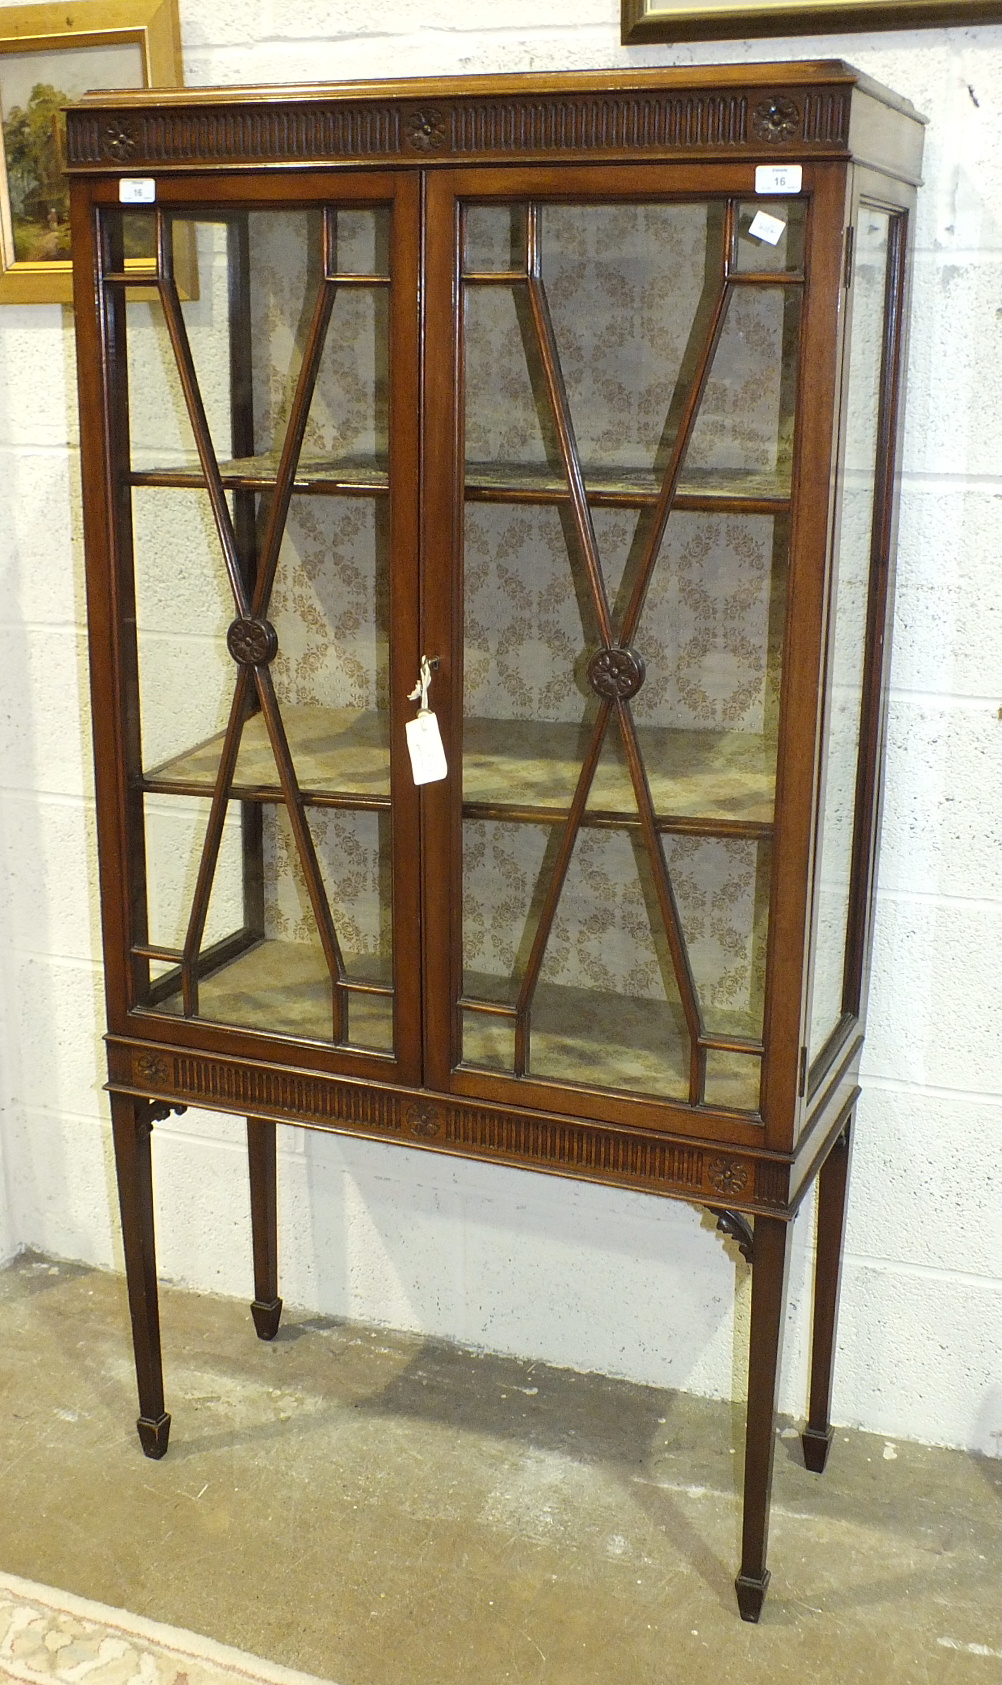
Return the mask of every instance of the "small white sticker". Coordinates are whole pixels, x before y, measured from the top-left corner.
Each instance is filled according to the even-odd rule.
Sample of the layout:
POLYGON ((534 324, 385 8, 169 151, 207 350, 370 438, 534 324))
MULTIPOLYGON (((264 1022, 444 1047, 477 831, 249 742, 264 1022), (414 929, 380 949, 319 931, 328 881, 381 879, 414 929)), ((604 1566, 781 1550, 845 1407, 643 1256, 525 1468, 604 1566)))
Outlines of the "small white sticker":
POLYGON ((760 194, 793 194, 801 192, 803 171, 802 166, 797 163, 787 165, 758 165, 755 171, 755 193, 760 194))
POLYGON ((122 204, 147 204, 154 203, 156 199, 156 181, 151 178, 121 178, 119 182, 119 199, 122 204))
POLYGON ((405 727, 415 785, 420 785, 442 780, 447 776, 448 768, 436 714, 431 711, 421 711, 415 719, 407 721, 405 727))
POLYGON ((778 243, 786 228, 786 222, 770 215, 763 210, 759 210, 751 221, 748 230, 749 235, 773 245, 778 243))

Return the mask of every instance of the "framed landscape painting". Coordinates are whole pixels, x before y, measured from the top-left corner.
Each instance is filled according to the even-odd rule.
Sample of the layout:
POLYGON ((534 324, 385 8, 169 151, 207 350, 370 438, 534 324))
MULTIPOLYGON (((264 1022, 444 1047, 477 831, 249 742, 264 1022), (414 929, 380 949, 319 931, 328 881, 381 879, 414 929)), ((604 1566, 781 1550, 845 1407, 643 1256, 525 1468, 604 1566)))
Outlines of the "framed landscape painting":
POLYGON ((63 105, 96 88, 178 87, 182 80, 180 38, 176 0, 81 0, 79 4, 0 7, 0 303, 69 302, 72 296, 67 185, 62 169, 63 105))

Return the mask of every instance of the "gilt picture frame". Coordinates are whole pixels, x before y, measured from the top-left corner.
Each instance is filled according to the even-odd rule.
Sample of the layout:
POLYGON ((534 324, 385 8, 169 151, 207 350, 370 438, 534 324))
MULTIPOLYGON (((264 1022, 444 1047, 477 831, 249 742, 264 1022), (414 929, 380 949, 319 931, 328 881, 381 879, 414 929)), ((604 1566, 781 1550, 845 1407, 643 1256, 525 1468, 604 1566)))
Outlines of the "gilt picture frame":
POLYGON ((0 8, 0 305, 72 301, 67 185, 62 170, 62 107, 93 88, 179 87, 183 80, 177 0, 83 0, 65 5, 46 4, 0 8))
POLYGON ((745 39, 751 37, 898 30, 998 22, 1000 14, 999 0, 845 0, 837 6, 830 0, 705 0, 622 0, 621 42, 628 45, 662 42, 745 39))

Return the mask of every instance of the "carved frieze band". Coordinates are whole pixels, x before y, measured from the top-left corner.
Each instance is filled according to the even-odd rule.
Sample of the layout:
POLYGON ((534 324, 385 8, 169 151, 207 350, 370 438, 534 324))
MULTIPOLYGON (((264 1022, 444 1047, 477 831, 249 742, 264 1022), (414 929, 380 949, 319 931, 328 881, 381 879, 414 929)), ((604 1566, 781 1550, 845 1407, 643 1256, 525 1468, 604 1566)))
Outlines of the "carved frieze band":
POLYGON ((499 152, 542 153, 565 151, 638 151, 741 144, 747 139, 747 98, 743 95, 601 95, 585 98, 482 101, 457 104, 451 112, 452 151, 465 155, 499 152))
POLYGON ((70 166, 107 162, 190 163, 240 161, 255 162, 279 158, 297 160, 400 154, 402 113, 396 106, 358 105, 275 106, 129 112, 110 119, 107 113, 75 112, 67 117, 67 158, 70 166))
POLYGON ((419 1097, 282 1070, 256 1070, 196 1055, 139 1049, 129 1056, 133 1085, 191 1104, 206 1103, 239 1113, 286 1117, 288 1121, 390 1135, 400 1139, 491 1155, 581 1175, 639 1184, 696 1198, 703 1192, 781 1208, 787 1203, 788 1167, 722 1151, 582 1123, 496 1110, 447 1097, 419 1097))
POLYGON ((252 163, 278 159, 305 162, 332 159, 408 158, 414 161, 499 154, 548 156, 559 153, 660 153, 722 147, 844 144, 848 130, 848 89, 820 89, 795 93, 632 92, 460 99, 415 106, 405 102, 283 105, 122 112, 72 111, 68 115, 67 142, 69 166, 252 163))
POLYGON ((238 1112, 280 1113, 296 1119, 336 1122, 389 1132, 401 1133, 400 1097, 387 1091, 314 1079, 292 1072, 255 1070, 185 1055, 172 1057, 173 1081, 169 1086, 194 1100, 201 1099, 226 1106, 238 1112))
MULTIPOLYGON (((845 143, 848 138, 849 114, 849 101, 845 91, 816 90, 804 93, 800 99, 801 109, 801 122, 799 137, 806 143, 822 144, 829 143, 845 143)), ((793 140, 797 139, 799 133, 794 133, 793 140)))

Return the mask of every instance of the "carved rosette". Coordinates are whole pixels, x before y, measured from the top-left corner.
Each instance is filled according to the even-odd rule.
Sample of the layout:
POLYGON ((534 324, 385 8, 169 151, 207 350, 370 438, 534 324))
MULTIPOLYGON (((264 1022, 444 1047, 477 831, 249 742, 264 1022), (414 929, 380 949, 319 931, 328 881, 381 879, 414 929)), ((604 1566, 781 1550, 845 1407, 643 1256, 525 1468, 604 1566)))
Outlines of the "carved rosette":
POLYGON ((752 128, 759 138, 774 143, 792 139, 799 133, 802 113, 794 100, 782 97, 774 97, 757 105, 752 114, 752 128))
POLYGON ((592 688, 599 696, 615 700, 627 700, 638 692, 646 677, 646 668, 643 658, 634 650, 627 648, 605 648, 596 652, 590 660, 587 671, 588 680, 592 688))
POLYGON ((748 1169, 739 1161, 721 1156, 717 1156, 710 1161, 707 1170, 707 1180, 716 1191, 724 1195, 739 1195, 746 1189, 748 1182, 748 1169))
POLYGON ((442 1125, 440 1113, 434 1106, 424 1102, 414 1102, 406 1108, 405 1120, 410 1133, 424 1139, 431 1139, 440 1133, 442 1125))
POLYGON ((134 1070, 137 1081, 145 1084, 160 1085, 169 1081, 171 1074, 167 1059, 161 1055, 148 1052, 141 1052, 135 1057, 134 1070))
POLYGON ((239 617, 232 622, 227 633, 227 647, 234 660, 242 665, 259 665, 269 663, 277 652, 278 644, 277 635, 272 624, 263 618, 239 617))
POLYGON ((418 151, 439 151, 445 143, 447 135, 446 121, 441 112, 435 109, 424 109, 413 112, 406 122, 406 133, 409 144, 418 151))
POLYGON ((103 135, 103 149, 106 155, 115 160, 124 161, 134 153, 138 145, 138 138, 134 130, 127 124, 116 120, 109 124, 103 135))

